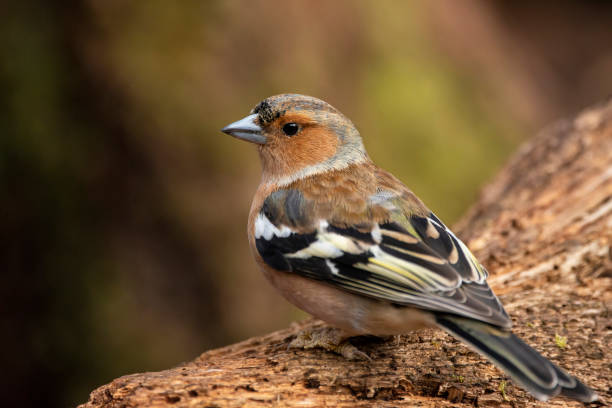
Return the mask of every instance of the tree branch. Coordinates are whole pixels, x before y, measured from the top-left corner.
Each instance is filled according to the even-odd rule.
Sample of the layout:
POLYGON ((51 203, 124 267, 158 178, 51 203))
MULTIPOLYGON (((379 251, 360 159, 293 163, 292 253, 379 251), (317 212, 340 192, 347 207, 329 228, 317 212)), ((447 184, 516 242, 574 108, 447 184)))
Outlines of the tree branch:
MULTIPOLYGON (((524 144, 489 186, 484 189, 479 200, 458 225, 456 230, 492 274, 489 281, 501 298, 515 323, 515 333, 548 357, 596 389, 602 398, 610 401, 612 318, 609 311, 612 299, 612 102, 582 112, 575 120, 559 122, 524 144)), ((193 361, 168 370, 124 376, 93 391, 85 407, 187 407, 300 406, 377 407, 418 406, 544 406, 510 381, 490 363, 440 331, 427 330, 405 334, 399 341, 362 338, 355 339, 355 344, 373 358, 373 362, 354 362, 321 350, 287 350, 287 345, 301 329, 323 324, 310 319, 284 330, 204 353, 193 361)), ((581 406, 575 402, 557 398, 545 406, 581 406)))

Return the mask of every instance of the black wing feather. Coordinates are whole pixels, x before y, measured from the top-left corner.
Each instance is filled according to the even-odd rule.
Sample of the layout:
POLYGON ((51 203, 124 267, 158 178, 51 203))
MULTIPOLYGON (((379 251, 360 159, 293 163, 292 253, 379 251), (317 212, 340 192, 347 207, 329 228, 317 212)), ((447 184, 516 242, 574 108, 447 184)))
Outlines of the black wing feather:
MULTIPOLYGON (((289 234, 268 234, 256 237, 256 247, 264 262, 278 270, 296 273, 309 278, 327 282, 349 291, 387 301, 397 305, 409 305, 481 320, 505 328, 510 328, 511 322, 501 304, 486 283, 487 272, 475 259, 467 249, 432 213, 430 217, 411 216, 407 227, 394 222, 371 225, 369 231, 361 224, 358 228, 323 223, 306 234, 292 229, 289 234)), ((261 221, 270 223, 278 231, 295 225, 297 220, 303 220, 299 195, 284 193, 284 200, 266 205, 260 216, 273 215, 274 221, 266 218, 261 221), (294 221, 284 224, 280 221, 288 216, 294 221), (282 217, 279 208, 285 211, 282 217)))

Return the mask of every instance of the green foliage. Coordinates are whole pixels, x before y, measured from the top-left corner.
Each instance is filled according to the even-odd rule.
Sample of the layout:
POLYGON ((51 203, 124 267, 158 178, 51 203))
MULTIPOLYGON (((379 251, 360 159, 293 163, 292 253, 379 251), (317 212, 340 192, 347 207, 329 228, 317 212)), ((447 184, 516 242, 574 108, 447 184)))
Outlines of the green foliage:
POLYGON ((504 400, 505 401, 510 401, 510 400, 506 393, 506 386, 507 384, 505 380, 502 380, 498 388, 501 393, 504 400))
POLYGON ((567 337, 559 335, 556 332, 554 340, 557 347, 561 349, 565 349, 567 346, 567 337))

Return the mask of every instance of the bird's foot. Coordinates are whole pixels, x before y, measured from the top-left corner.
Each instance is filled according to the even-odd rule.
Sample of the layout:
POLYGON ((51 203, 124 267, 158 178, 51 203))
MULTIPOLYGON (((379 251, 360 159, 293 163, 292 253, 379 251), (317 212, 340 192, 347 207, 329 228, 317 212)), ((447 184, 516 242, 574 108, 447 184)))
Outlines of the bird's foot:
POLYGON ((306 329, 300 332, 294 340, 289 344, 288 348, 310 349, 315 348, 321 348, 341 355, 349 360, 364 360, 371 361, 371 358, 365 353, 359 350, 348 341, 349 337, 346 333, 339 329, 328 327, 322 327, 313 329, 306 329))

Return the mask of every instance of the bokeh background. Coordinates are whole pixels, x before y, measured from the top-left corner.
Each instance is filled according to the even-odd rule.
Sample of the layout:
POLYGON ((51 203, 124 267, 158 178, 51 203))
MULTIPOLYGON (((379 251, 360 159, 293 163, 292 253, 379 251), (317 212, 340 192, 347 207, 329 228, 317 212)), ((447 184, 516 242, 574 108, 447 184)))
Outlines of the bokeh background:
POLYGON ((168 368, 210 349, 286 326, 290 321, 305 317, 272 291, 255 267, 247 248, 246 223, 250 201, 259 180, 259 162, 253 147, 218 132, 221 127, 246 115, 259 100, 276 93, 295 92, 317 96, 336 106, 356 123, 374 160, 406 182, 440 217, 452 224, 477 196, 479 187, 492 176, 519 143, 547 123, 607 97, 612 89, 612 1, 507 2, 482 0, 448 1, 213 1, 120 0, 55 1, 33 0, 26 2, 3 2, 0 10, 0 259, 2 406, 70 406, 87 400, 89 390, 123 374, 168 368))

